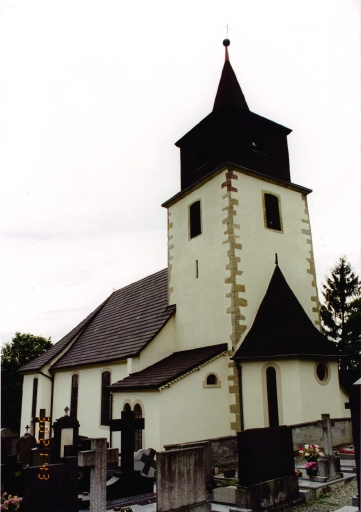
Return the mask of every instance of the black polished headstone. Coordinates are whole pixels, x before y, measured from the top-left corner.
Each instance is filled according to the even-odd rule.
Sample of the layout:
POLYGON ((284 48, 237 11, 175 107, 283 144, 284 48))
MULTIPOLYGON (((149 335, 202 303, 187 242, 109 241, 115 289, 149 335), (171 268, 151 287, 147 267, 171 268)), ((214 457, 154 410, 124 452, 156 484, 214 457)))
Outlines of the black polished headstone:
POLYGON ((294 460, 292 436, 292 428, 285 426, 251 429, 237 433, 238 445, 238 477, 240 486, 248 487, 259 483, 278 478, 294 475, 294 460))

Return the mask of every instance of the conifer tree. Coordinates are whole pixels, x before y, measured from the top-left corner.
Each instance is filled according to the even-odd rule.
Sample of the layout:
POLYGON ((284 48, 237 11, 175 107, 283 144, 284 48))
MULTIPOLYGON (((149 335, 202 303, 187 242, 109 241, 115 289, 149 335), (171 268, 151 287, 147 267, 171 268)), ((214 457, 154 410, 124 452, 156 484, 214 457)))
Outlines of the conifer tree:
POLYGON ((361 320, 361 284, 359 278, 348 261, 343 255, 331 270, 331 276, 326 278, 325 284, 322 284, 322 294, 324 299, 324 303, 321 307, 321 317, 323 332, 330 340, 338 344, 340 354, 344 356, 340 361, 340 376, 346 388, 359 377, 360 363, 360 344, 361 338, 360 334, 361 320))

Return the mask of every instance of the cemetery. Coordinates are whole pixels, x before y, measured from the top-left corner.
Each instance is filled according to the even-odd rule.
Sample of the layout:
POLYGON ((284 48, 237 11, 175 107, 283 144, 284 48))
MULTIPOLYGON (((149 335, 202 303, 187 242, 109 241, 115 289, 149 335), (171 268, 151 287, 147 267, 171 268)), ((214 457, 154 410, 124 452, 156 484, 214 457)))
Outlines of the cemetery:
MULTIPOLYGON (((109 448, 106 438, 89 439, 81 436, 78 420, 69 416, 67 407, 63 416, 52 423, 45 410, 39 410, 37 439, 27 432, 14 442, 17 434, 2 428, 2 490, 13 496, 21 497, 19 511, 24 512, 54 512, 88 510, 92 512, 104 512, 108 510, 131 512, 136 505, 146 512, 192 511, 197 512, 235 512, 268 512, 288 509, 311 501, 327 491, 343 485, 359 476, 359 446, 356 441, 354 449, 344 449, 337 453, 332 438, 333 421, 328 414, 323 414, 318 426, 323 442, 321 446, 306 444, 295 453, 292 436, 292 428, 285 426, 251 429, 237 433, 235 458, 233 440, 225 439, 222 451, 222 440, 218 441, 218 454, 212 449, 210 440, 165 447, 164 451, 157 452, 151 448, 134 452, 135 430, 144 428, 144 419, 137 420, 132 411, 123 411, 120 419, 111 420, 110 429, 121 436, 121 452, 116 448, 109 448)), ((353 435, 356 440, 360 433, 356 400, 350 407, 353 414, 353 435)), ((348 512, 357 511, 359 504, 356 496, 348 512)))

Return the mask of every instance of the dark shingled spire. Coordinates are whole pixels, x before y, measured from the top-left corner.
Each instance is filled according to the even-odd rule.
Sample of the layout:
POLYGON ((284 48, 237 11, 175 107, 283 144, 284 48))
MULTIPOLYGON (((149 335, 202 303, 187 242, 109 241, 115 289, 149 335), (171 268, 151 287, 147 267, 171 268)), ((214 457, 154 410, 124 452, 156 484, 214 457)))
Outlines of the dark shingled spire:
POLYGON ((286 281, 277 263, 266 293, 260 306, 252 326, 233 358, 237 360, 252 360, 267 359, 276 357, 287 358, 291 357, 310 358, 326 356, 336 358, 338 353, 335 345, 324 336, 320 332, 314 325, 304 310, 286 281))
POLYGON ((227 38, 222 42, 225 47, 225 61, 214 104, 213 109, 214 110, 222 104, 226 103, 230 103, 249 110, 248 106, 235 74, 229 60, 228 49, 230 42, 227 38))

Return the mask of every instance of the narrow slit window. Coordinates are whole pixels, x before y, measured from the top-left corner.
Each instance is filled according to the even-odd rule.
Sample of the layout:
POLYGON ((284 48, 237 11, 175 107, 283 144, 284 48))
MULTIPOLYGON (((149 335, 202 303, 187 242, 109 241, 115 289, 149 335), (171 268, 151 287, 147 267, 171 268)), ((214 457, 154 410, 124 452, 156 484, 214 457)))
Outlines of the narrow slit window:
POLYGON ((111 398, 110 391, 107 386, 110 386, 110 372, 102 372, 102 386, 101 409, 101 425, 110 425, 111 403, 111 398))
POLYGON ((37 400, 38 384, 38 378, 34 378, 33 381, 33 385, 32 404, 32 421, 35 421, 36 415, 37 400))
POLYGON ((265 193, 264 196, 265 207, 266 219, 266 224, 267 228, 279 231, 281 231, 281 223, 279 207, 279 201, 278 197, 272 194, 265 193))
POLYGON ((190 205, 189 209, 190 233, 190 238, 193 238, 201 234, 201 212, 200 201, 197 201, 190 205))
POLYGON ((199 276, 199 271, 198 260, 196 260, 196 278, 200 277, 199 276))
POLYGON ((79 376, 77 375, 73 375, 72 377, 71 396, 70 413, 70 417, 75 418, 77 418, 77 414, 78 396, 78 388, 79 376))

